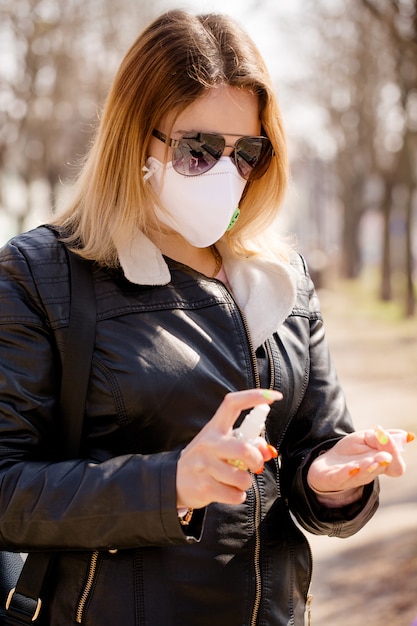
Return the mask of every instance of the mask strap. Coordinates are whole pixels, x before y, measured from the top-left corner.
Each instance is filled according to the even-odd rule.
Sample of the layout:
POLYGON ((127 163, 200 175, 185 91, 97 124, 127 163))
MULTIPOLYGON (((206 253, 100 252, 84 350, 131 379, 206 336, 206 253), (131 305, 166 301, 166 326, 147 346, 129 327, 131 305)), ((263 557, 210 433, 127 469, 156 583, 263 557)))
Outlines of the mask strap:
POLYGON ((143 166, 142 171, 146 173, 145 174, 142 179, 146 182, 155 172, 157 170, 157 166, 155 163, 151 162, 150 167, 146 166, 147 165, 143 166))

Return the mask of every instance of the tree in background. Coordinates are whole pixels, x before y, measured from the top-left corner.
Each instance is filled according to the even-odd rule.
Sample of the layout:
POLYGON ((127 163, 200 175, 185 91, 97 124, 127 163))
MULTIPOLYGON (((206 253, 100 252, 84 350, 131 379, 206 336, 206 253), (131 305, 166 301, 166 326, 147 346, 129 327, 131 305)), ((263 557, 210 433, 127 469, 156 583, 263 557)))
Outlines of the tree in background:
POLYGON ((73 179, 90 140, 109 81, 128 45, 149 18, 148 2, 124 0, 114 3, 109 0, 69 0, 62 2, 51 0, 10 0, 0 5, 0 175, 3 196, 0 200, 4 210, 16 221, 16 231, 23 230, 33 210, 33 188, 40 180, 50 188, 50 208, 54 209, 58 183, 73 179), (17 209, 4 200, 10 181, 26 191, 26 197, 17 209))
POLYGON ((415 229, 413 218, 416 200, 417 61, 417 0, 317 0, 306 14, 306 24, 317 34, 310 54, 312 73, 307 89, 312 102, 325 111, 323 127, 332 141, 332 152, 325 164, 336 182, 328 190, 334 194, 332 205, 342 207, 341 248, 341 269, 344 276, 354 278, 360 274, 370 248, 377 248, 380 261, 380 297, 385 300, 393 299, 394 292, 391 277, 405 276, 405 315, 413 315, 415 311, 413 236, 415 229), (369 218, 378 211, 382 224, 380 231, 376 229, 377 222, 369 218))
MULTIPOLYGON (((413 246, 414 218, 417 190, 416 134, 417 130, 417 0, 386 0, 382 2, 364 0, 365 7, 375 22, 384 32, 393 61, 395 72, 395 82, 398 92, 399 117, 401 121, 401 142, 399 142, 398 157, 389 174, 387 187, 392 198, 392 190, 395 184, 403 191, 403 209, 405 228, 405 274, 406 278, 405 307, 407 316, 415 315, 415 292, 414 277, 415 263, 413 246)), ((391 296, 390 289, 386 286, 387 278, 383 271, 381 294, 382 298, 387 299, 391 296)), ((385 224, 386 238, 389 242, 390 222, 388 214, 385 224)), ((384 257, 385 265, 390 262, 384 257)), ((388 258, 389 250, 384 253, 388 258)))

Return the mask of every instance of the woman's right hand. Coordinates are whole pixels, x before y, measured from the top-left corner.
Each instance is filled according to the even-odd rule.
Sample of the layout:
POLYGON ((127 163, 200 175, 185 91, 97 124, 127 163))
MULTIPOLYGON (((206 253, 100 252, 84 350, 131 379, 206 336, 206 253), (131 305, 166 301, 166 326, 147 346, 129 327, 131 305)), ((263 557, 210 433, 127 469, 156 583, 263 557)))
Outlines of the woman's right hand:
POLYGON ((247 490, 251 487, 252 481, 250 473, 230 464, 228 460, 237 459, 252 472, 257 472, 263 468, 264 463, 275 456, 274 449, 261 437, 251 444, 239 440, 232 436, 232 429, 241 412, 263 403, 270 404, 283 398, 280 392, 263 389, 251 389, 227 394, 213 417, 188 445, 182 451, 177 468, 177 508, 202 508, 213 502, 217 502, 237 505, 245 502, 247 490))

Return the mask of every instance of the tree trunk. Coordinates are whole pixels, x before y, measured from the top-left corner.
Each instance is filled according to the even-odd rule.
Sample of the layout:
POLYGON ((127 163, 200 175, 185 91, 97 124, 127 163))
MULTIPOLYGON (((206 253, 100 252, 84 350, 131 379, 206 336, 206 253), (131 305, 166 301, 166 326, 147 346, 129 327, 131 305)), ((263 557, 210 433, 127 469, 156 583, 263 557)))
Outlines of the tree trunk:
POLYGON ((360 182, 355 181, 345 193, 345 200, 343 226, 343 258, 342 265, 343 275, 349 279, 353 279, 359 276, 362 265, 362 259, 359 238, 359 226, 362 215, 361 198, 362 187, 360 182))
POLYGON ((412 245, 413 241, 413 213, 414 195, 412 190, 410 188, 408 196, 406 211, 406 283, 405 306, 405 313, 408 318, 414 316, 416 308, 415 301, 414 279, 413 275, 414 267, 413 249, 412 245))
POLYGON ((392 192, 393 186, 391 180, 387 179, 385 181, 385 191, 382 205, 383 225, 383 238, 382 247, 380 283, 380 298, 384 301, 392 301, 391 266, 391 248, 390 225, 392 198, 392 192))

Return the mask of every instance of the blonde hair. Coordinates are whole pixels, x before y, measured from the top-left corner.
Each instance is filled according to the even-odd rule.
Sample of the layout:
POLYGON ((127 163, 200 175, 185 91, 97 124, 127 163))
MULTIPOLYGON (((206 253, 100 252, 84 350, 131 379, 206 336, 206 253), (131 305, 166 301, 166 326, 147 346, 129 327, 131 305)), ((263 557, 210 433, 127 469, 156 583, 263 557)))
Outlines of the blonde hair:
POLYGON ((267 229, 275 218, 287 186, 288 172, 286 142, 280 114, 270 78, 262 57, 253 42, 234 20, 227 16, 214 14, 194 15, 175 9, 164 14, 147 27, 134 43, 121 63, 107 98, 95 139, 76 183, 70 204, 65 211, 55 218, 54 224, 63 228, 65 241, 83 256, 109 266, 118 266, 116 244, 127 241, 136 227, 147 233, 149 226, 155 225, 154 201, 150 184, 144 181, 142 169, 146 162, 148 145, 153 131, 168 114, 178 114, 213 87, 226 84, 255 94, 259 97, 262 132, 271 140, 275 153, 267 173, 258 180, 248 183, 240 204, 241 214, 236 226, 225 236, 232 253, 251 254, 250 243, 267 229))

